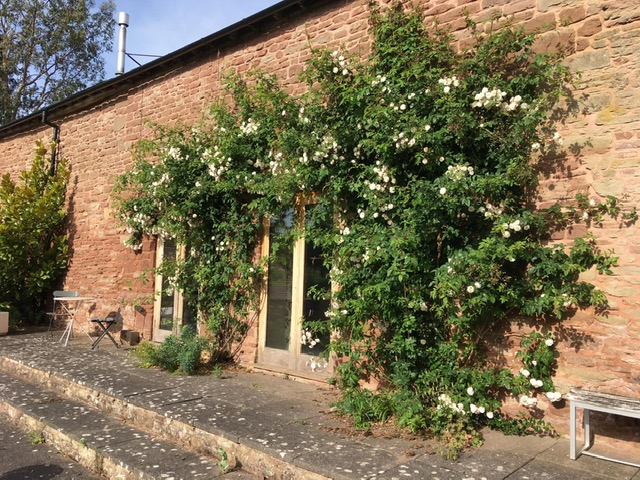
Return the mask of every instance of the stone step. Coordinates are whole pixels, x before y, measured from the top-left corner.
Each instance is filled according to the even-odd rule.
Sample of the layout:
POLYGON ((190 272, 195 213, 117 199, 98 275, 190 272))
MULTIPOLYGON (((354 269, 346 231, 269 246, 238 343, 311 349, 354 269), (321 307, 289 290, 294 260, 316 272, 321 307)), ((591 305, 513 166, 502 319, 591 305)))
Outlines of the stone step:
POLYGON ((223 478, 228 479, 254 479, 257 477, 241 472, 227 472, 230 466, 225 462, 207 455, 202 455, 157 438, 143 431, 80 402, 72 400, 59 392, 44 388, 0 371, 0 411, 15 424, 33 435, 42 436, 45 442, 95 473, 111 479, 134 479, 163 480, 223 478))
MULTIPOLYGON (((255 407, 264 407, 259 390, 253 391, 229 391, 222 382, 211 382, 210 378, 171 376, 159 370, 130 368, 130 357, 119 352, 102 352, 85 349, 74 350, 73 355, 59 355, 53 363, 40 355, 24 351, 21 345, 8 343, 0 358, 0 370, 64 397, 101 412, 105 416, 119 420, 134 428, 145 431, 155 438, 172 443, 183 449, 216 459, 219 451, 224 451, 230 470, 246 472, 256 478, 284 478, 292 480, 324 480, 330 478, 354 478, 345 467, 334 467, 338 470, 329 477, 318 473, 318 458, 322 465, 336 461, 329 459, 325 461, 318 455, 338 454, 345 465, 351 465, 354 454, 371 458, 381 454, 367 445, 357 445, 357 451, 334 451, 331 444, 322 451, 318 447, 333 442, 330 434, 308 434, 308 427, 301 427, 291 436, 290 420, 285 421, 280 412, 257 411, 255 407), (8 351, 15 347, 19 353, 8 351), (295 458, 293 463, 287 458, 295 458)), ((300 401, 297 414, 305 415, 309 402, 300 401)), ((288 413, 295 413, 288 407, 288 413)))

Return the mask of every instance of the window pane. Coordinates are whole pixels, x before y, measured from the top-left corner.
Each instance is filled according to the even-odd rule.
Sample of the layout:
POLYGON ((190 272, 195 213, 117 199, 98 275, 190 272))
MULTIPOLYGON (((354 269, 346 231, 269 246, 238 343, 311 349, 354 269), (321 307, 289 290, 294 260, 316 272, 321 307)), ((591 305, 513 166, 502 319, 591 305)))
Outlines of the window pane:
MULTIPOLYGON (((325 312, 330 308, 330 302, 329 298, 330 290, 329 270, 324 266, 321 248, 315 246, 309 241, 305 241, 304 280, 303 321, 317 321, 326 319, 325 312)), ((318 356, 321 351, 325 349, 329 341, 329 332, 314 335, 314 339, 319 338, 320 342, 312 348, 308 345, 302 345, 301 350, 303 354, 318 356)), ((306 218, 309 218, 312 208, 318 208, 313 206, 307 206, 306 218)))
POLYGON ((275 218, 271 220, 269 237, 271 262, 269 266, 268 277, 267 304, 266 347, 288 351, 290 338, 292 295, 293 261, 293 247, 290 241, 283 240, 292 229, 293 223, 293 209, 283 218, 275 218), (276 251, 276 244, 280 244, 276 251))
MULTIPOLYGON (((173 289, 170 285, 166 276, 163 276, 162 282, 161 303, 159 329, 169 331, 173 330, 174 320, 174 300, 175 294, 173 289)), ((163 243, 163 261, 175 261, 177 249, 175 241, 166 239, 163 243)))

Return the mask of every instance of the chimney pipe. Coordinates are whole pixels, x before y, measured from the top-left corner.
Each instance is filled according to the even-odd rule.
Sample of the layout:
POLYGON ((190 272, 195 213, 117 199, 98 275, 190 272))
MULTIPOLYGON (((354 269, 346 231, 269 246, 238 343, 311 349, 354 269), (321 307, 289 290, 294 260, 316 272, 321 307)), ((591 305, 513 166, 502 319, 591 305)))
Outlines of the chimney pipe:
POLYGON ((120 27, 119 36, 118 52, 117 67, 116 75, 121 75, 125 73, 125 66, 126 44, 126 30, 129 25, 129 15, 124 12, 119 12, 118 23, 120 27))

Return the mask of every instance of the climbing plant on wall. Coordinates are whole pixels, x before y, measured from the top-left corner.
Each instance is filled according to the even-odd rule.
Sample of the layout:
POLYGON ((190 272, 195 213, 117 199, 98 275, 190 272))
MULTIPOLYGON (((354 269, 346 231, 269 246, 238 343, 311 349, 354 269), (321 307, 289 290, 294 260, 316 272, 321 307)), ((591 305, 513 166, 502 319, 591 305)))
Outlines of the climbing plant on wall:
POLYGON ((395 5, 387 9, 372 8, 372 50, 366 58, 344 51, 315 50, 302 77, 309 89, 303 96, 288 95, 270 75, 229 76, 227 86, 232 102, 216 104, 198 127, 155 127, 155 138, 138 145, 134 169, 120 178, 115 194, 120 219, 131 231, 130 247, 141 248, 145 233, 170 237, 191 246, 191 257, 179 265, 164 266, 180 288, 195 290, 208 328, 226 350, 239 339, 257 307, 257 296, 268 259, 256 259, 264 219, 281 216, 294 205, 311 198, 317 206, 296 233, 321 247, 335 286, 325 320, 305 323, 308 330, 333 334, 325 352, 340 359, 336 380, 343 393, 341 407, 361 426, 393 416, 400 425, 450 438, 453 451, 464 443, 478 427, 487 424, 513 430, 514 422, 499 410, 506 395, 518 396, 524 408, 533 408, 540 396, 552 402, 561 399, 552 382, 555 361, 552 322, 578 308, 607 305, 604 294, 579 276, 591 267, 608 274, 617 260, 598 249, 592 236, 576 239, 569 245, 549 243, 550 233, 571 223, 599 219, 607 213, 631 221, 636 212, 623 213, 616 198, 590 199, 582 194, 569 205, 540 210, 533 204, 539 158, 560 157, 563 146, 554 122, 564 113, 557 107, 572 80, 559 55, 535 53, 531 47, 536 37, 506 24, 488 33, 469 24, 470 45, 459 51, 448 34, 425 26, 422 14, 395 5), (520 345, 521 371, 512 371, 492 362, 486 336, 514 317, 525 318, 535 327, 520 345), (375 378, 384 386, 374 393, 361 387, 361 379, 375 378))

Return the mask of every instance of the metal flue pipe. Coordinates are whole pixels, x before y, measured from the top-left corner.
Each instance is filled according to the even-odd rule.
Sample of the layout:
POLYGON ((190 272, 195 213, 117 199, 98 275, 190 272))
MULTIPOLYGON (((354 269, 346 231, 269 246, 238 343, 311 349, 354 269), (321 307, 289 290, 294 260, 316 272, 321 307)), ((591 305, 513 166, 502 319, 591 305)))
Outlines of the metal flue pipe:
POLYGON ((116 75, 121 75, 125 73, 126 42, 126 30, 129 25, 129 15, 125 12, 119 12, 118 23, 120 27, 119 34, 118 53, 117 64, 117 68, 116 75))

